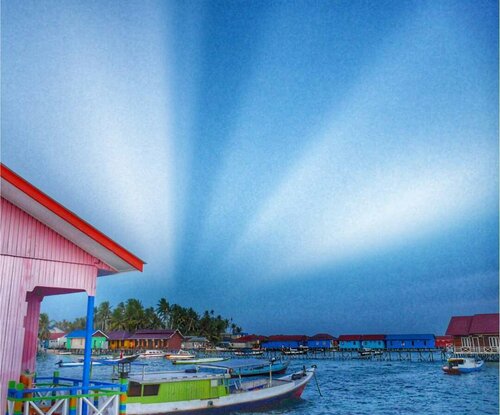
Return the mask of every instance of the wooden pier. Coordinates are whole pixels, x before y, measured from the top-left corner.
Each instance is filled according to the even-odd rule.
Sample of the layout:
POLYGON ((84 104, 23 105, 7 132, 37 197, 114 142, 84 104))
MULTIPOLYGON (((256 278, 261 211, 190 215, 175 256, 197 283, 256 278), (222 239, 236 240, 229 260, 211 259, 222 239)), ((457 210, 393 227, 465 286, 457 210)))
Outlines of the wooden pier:
MULTIPOLYGON (((423 362, 446 361, 450 355, 445 349, 431 348, 427 349, 386 349, 374 350, 373 353, 362 355, 358 349, 340 350, 325 350, 321 351, 309 350, 306 354, 285 355, 280 351, 265 351, 259 358, 267 359, 278 358, 284 358, 294 360, 359 360, 382 361, 406 361, 423 362)), ((215 351, 211 352, 197 353, 207 357, 222 357, 241 358, 246 356, 235 356, 233 352, 215 351)))

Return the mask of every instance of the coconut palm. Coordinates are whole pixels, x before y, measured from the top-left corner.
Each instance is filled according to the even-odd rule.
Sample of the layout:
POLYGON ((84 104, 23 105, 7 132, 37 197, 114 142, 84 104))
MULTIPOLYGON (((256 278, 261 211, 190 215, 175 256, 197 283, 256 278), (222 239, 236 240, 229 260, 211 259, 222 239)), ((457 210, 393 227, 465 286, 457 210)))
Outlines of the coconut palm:
POLYGON ((171 311, 169 302, 164 298, 161 298, 158 303, 157 306, 156 310, 158 315, 162 322, 163 327, 168 329, 171 325, 171 311))
POLYGON ((41 313, 39 317, 39 323, 38 336, 41 341, 48 340, 50 337, 50 328, 51 322, 47 313, 41 313))

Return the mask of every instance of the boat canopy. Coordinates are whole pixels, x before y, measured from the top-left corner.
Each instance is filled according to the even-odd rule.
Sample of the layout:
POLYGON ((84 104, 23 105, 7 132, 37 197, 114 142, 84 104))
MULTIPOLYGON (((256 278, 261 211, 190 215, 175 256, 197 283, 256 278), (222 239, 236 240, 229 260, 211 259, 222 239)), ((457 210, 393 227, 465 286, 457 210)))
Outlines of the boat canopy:
POLYGON ((256 359, 248 358, 250 359, 235 359, 224 361, 212 363, 206 363, 200 366, 207 367, 225 369, 238 369, 252 367, 258 367, 271 365, 273 362, 268 360, 256 359))

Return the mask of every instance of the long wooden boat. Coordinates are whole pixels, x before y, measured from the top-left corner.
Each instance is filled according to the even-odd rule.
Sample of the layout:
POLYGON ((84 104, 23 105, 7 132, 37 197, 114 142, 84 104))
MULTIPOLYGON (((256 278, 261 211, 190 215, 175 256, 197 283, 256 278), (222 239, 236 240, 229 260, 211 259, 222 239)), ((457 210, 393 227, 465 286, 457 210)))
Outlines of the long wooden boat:
POLYGON ((183 350, 180 350, 176 353, 172 353, 165 356, 167 359, 172 360, 178 361, 179 360, 190 360, 195 358, 196 356, 188 352, 183 350))
POLYGON ((262 350, 256 350, 250 349, 252 350, 247 350, 235 351, 234 354, 236 356, 248 356, 246 357, 255 356, 259 356, 263 355, 264 351, 262 350))
POLYGON ((255 410, 261 410, 278 405, 284 402, 299 399, 305 387, 315 373, 315 367, 308 369, 304 369, 290 375, 277 378, 273 377, 231 382, 230 373, 223 373, 217 374, 176 372, 146 375, 142 377, 130 377, 127 402, 127 415, 164 415, 179 414, 188 415, 217 413, 240 410, 248 411, 255 410))
POLYGON ((213 363, 222 362, 227 360, 230 358, 218 358, 214 357, 214 358, 184 359, 170 359, 173 365, 191 365, 202 364, 213 363))

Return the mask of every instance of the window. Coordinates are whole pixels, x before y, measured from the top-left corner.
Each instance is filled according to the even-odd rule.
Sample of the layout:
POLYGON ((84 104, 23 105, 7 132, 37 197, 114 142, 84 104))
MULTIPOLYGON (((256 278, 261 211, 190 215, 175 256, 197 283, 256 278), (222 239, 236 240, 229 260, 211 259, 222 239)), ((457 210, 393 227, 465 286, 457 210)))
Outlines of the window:
POLYGON ((130 382, 129 382, 127 395, 130 397, 136 397, 141 396, 141 384, 132 381, 130 382))
POLYGON ((462 337, 461 340, 462 347, 471 347, 472 345, 472 339, 469 337, 462 337))
POLYGON ((142 396, 154 396, 158 395, 158 390, 160 389, 160 385, 144 385, 144 391, 142 392, 142 396))
POLYGON ((149 385, 144 385, 143 396, 154 396, 158 395, 159 389, 159 384, 151 384, 149 385))

